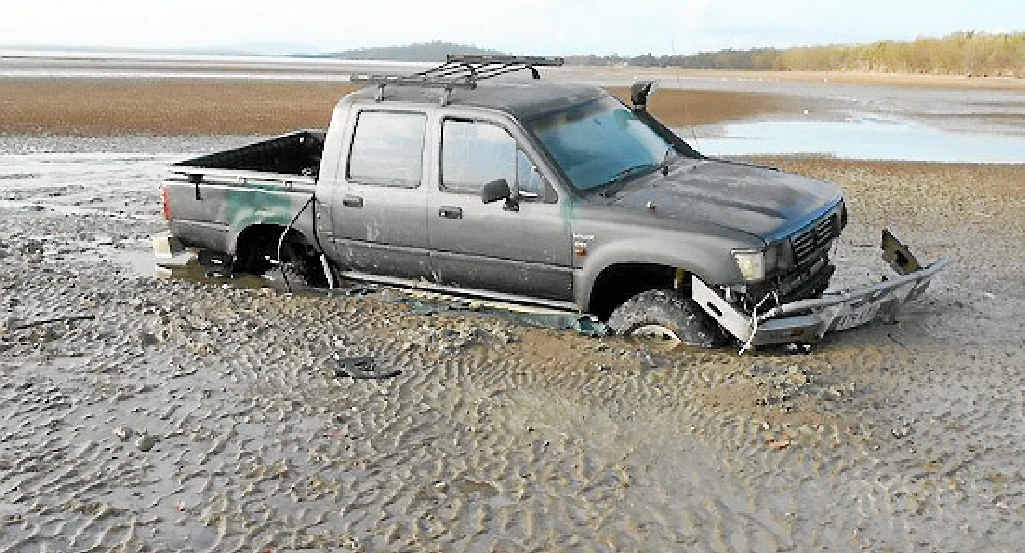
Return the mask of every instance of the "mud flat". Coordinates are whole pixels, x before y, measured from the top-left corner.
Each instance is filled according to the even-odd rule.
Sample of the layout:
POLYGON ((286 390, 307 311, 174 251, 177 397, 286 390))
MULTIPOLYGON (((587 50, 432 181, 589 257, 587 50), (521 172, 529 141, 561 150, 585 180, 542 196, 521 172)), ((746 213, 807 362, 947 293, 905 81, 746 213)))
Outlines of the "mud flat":
POLYGON ((412 316, 407 306, 384 297, 289 295, 270 289, 242 289, 225 282, 152 279, 129 261, 148 251, 148 235, 163 229, 156 185, 172 152, 236 145, 240 138, 149 138, 134 136, 79 143, 72 138, 34 138, 27 154, 19 137, 0 141, 0 540, 0 551, 821 551, 1018 551, 1025 540, 1025 333, 1021 329, 1025 167, 884 163, 785 158, 765 160, 795 172, 838 180, 850 194, 852 221, 834 255, 842 263, 837 285, 879 277, 878 228, 889 225, 925 260, 948 254, 954 263, 898 322, 840 333, 803 355, 776 348, 738 357, 735 350, 695 351, 527 327, 475 314, 412 316), (336 356, 368 356, 400 375, 387 380, 353 380, 336 375, 336 356))
MULTIPOLYGON (((159 136, 270 135, 288 132, 297 128, 326 128, 338 99, 356 88, 346 83, 234 80, 215 81, 198 79, 95 79, 9 78, 0 80, 0 107, 4 111, 0 123, 0 135, 30 136, 47 135, 93 137, 139 135, 159 136)), ((796 113, 809 103, 769 93, 697 90, 689 91, 665 89, 653 98, 652 110, 669 124, 675 126, 698 125, 784 113, 796 113)), ((628 89, 620 87, 609 90, 622 97, 628 97, 628 89)))

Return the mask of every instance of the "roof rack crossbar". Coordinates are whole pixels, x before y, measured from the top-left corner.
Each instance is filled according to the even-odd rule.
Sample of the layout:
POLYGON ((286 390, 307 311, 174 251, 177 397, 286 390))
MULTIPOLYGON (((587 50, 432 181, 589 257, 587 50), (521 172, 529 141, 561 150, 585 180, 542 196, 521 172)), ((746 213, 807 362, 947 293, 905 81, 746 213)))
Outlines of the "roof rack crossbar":
POLYGON ((417 75, 427 77, 429 76, 440 77, 466 72, 467 68, 461 64, 448 63, 414 74, 417 75))
MULTIPOLYGON (((478 72, 478 79, 484 79, 496 77, 504 74, 511 73, 525 68, 523 66, 515 65, 501 65, 503 66, 490 67, 478 72)), ((531 71, 532 79, 540 79, 540 75, 536 68, 532 66, 525 67, 531 71)))
POLYGON ((564 59, 560 57, 540 56, 476 55, 458 55, 448 54, 444 63, 430 69, 404 76, 377 74, 354 74, 349 77, 352 82, 378 84, 378 100, 383 100, 384 86, 392 85, 416 86, 430 88, 441 88, 446 90, 445 101, 453 88, 476 88, 478 81, 487 79, 525 69, 530 71, 533 79, 540 79, 540 74, 536 67, 564 65, 564 59))
POLYGON ((433 79, 414 76, 404 77, 392 75, 376 74, 360 74, 350 76, 350 81, 360 83, 386 85, 396 85, 417 86, 431 88, 475 88, 475 83, 462 79, 433 79))
POLYGON ((482 65, 489 64, 495 64, 533 66, 562 66, 564 63, 564 58, 560 57, 546 56, 522 56, 500 55, 458 55, 448 54, 446 58, 447 63, 459 63, 478 64, 482 65))

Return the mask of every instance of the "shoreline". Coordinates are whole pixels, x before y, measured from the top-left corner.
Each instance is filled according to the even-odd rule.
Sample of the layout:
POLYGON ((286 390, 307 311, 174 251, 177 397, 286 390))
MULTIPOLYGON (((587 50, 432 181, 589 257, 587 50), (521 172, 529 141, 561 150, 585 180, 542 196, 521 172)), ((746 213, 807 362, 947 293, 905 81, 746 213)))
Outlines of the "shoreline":
POLYGON ((594 73, 625 74, 642 78, 665 78, 724 79, 728 80, 830 84, 851 84, 930 88, 948 88, 961 89, 965 88, 1019 91, 1025 93, 1025 78, 1007 77, 980 77, 961 75, 922 74, 832 70, 828 71, 768 71, 764 70, 664 68, 594 66, 565 66, 561 71, 594 73))
MULTIPOLYGON (((347 83, 278 81, 178 79, 94 79, 0 78, 0 105, 7 111, 0 123, 0 135, 48 136, 53 135, 90 137, 135 135, 158 136, 270 135, 284 134, 298 128, 326 128, 338 98, 359 88, 347 83)), ((798 114, 809 102, 778 94, 760 92, 663 89, 652 98, 652 111, 670 126, 700 125, 782 114, 798 114)), ((625 87, 605 86, 607 90, 622 97, 629 94, 625 87)))

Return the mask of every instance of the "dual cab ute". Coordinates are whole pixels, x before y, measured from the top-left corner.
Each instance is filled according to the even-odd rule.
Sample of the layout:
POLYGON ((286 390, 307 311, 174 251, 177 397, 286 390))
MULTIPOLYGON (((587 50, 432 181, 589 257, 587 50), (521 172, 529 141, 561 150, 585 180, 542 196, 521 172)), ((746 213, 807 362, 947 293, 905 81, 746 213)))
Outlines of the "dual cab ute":
POLYGON ((617 333, 655 335, 708 347, 731 337, 749 346, 761 344, 816 341, 829 331, 864 324, 919 295, 946 260, 921 268, 898 243, 892 249, 903 275, 862 289, 825 293, 835 269, 828 252, 848 221, 847 205, 838 186, 760 166, 707 158, 690 147, 645 109, 652 82, 634 84, 630 106, 595 86, 540 82, 536 66, 561 65, 560 58, 496 56, 451 56, 445 65, 410 76, 353 76, 369 85, 339 100, 328 131, 305 131, 177 163, 163 186, 164 213, 173 237, 184 245, 215 252, 236 272, 260 273, 275 264, 314 285, 330 285, 341 277, 552 307, 595 315, 617 333), (531 70, 535 80, 489 82, 488 78, 520 69, 531 70))

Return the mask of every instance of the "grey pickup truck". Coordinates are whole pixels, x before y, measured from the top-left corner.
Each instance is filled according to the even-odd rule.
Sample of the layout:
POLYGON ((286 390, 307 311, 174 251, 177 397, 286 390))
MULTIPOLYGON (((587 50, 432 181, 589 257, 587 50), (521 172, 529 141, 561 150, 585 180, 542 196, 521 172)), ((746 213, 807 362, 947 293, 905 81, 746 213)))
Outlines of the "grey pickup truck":
POLYGON ((787 174, 773 168, 708 158, 697 152, 645 110, 652 82, 635 83, 628 105, 597 87, 539 81, 538 67, 562 64, 559 58, 504 56, 450 56, 446 64, 409 76, 353 75, 352 80, 368 86, 339 100, 327 132, 308 130, 174 164, 162 188, 163 212, 171 227, 161 252, 182 245, 212 252, 234 272, 260 273, 277 264, 312 285, 330 286, 344 278, 565 309, 598 317, 617 333, 656 336, 709 347, 733 338, 746 348, 762 344, 815 342, 826 333, 894 315, 903 303, 920 295, 946 259, 922 267, 895 239, 888 253, 899 275, 859 289, 826 292, 835 268, 828 253, 849 219, 842 192, 835 184, 787 174), (529 70, 535 79, 488 79, 518 70, 529 70))

